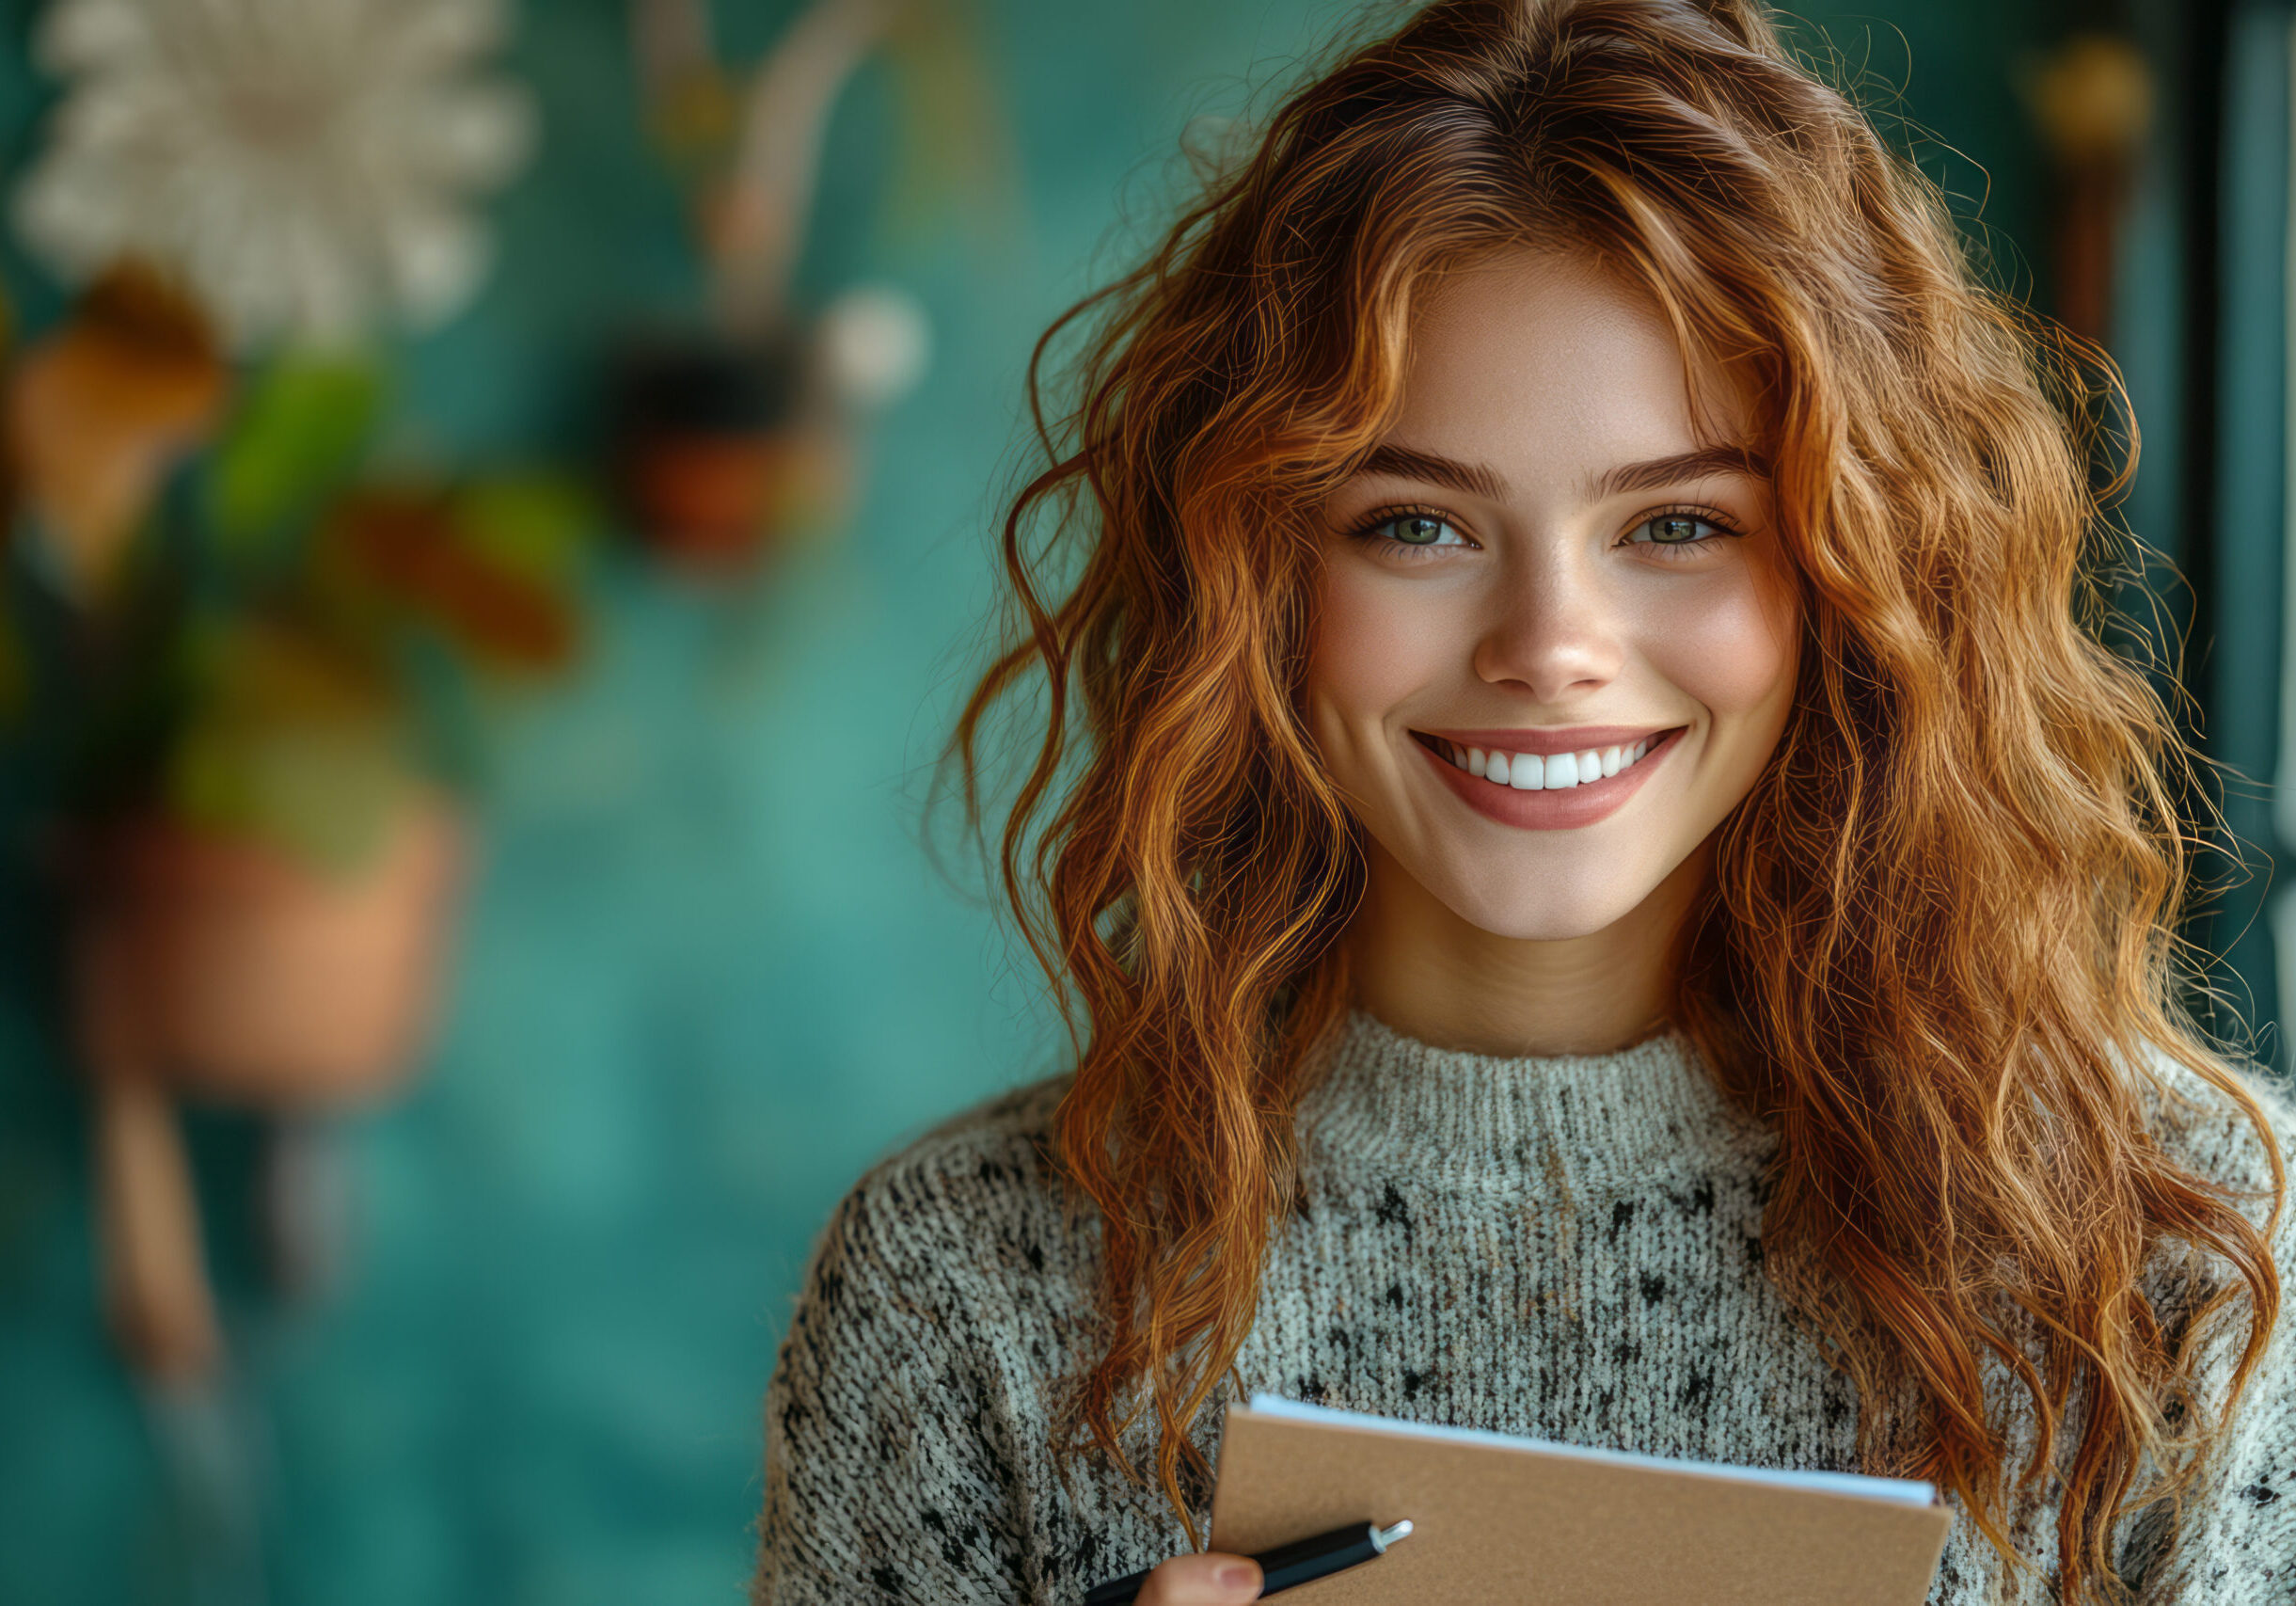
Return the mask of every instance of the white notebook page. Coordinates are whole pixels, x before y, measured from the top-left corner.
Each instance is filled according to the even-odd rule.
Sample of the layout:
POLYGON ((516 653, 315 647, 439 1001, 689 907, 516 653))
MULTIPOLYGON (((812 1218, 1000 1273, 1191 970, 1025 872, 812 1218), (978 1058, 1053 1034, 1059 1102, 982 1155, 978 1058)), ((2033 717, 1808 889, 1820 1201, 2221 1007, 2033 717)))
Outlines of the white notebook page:
POLYGON ((1930 1483, 1825 1471, 1797 1471, 1718 1464, 1566 1444, 1476 1429, 1423 1424, 1311 1405, 1267 1393, 1254 1393, 1248 1407, 1257 1413, 1294 1420, 1421 1438, 1535 1451, 1599 1462, 1786 1486, 1921 1506, 1933 1504, 1936 1492, 1930 1483))

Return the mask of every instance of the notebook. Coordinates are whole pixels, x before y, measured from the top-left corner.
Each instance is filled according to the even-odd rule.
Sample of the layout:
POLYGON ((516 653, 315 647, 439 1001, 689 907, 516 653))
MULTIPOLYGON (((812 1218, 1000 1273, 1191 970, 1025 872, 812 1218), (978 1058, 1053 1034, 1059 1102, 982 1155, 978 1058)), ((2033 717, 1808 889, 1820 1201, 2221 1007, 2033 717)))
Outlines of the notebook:
POLYGON ((1445 1601, 1551 1603, 1566 1606, 1916 1606, 1925 1599, 1954 1516, 1928 1484, 1845 1473, 1739 1467, 1574 1446, 1471 1429, 1428 1426, 1258 1394, 1227 1413, 1212 1508, 1211 1548, 1250 1554, 1354 1521, 1413 1522, 1413 1533, 1378 1559, 1292 1590, 1301 1606, 1391 1606, 1445 1601))

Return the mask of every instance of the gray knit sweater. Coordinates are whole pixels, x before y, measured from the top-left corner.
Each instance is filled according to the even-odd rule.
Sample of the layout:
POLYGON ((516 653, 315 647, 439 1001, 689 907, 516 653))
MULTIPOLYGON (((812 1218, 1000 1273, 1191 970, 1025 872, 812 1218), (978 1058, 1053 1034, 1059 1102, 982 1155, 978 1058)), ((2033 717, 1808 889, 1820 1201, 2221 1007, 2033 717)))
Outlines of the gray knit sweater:
MULTIPOLYGON (((1299 1112, 1306 1206, 1269 1250, 1257 1322, 1237 1360, 1243 1385, 1340 1407, 1664 1455, 1797 1469, 1855 1470, 1856 1398, 1765 1280, 1759 1232, 1773 1134, 1725 1103, 1686 1039, 1672 1031, 1610 1055, 1499 1058, 1430 1048, 1356 1011, 1329 1070, 1299 1112)), ((1066 1211, 1046 1158, 1047 1125, 1066 1082, 1058 1077, 1003 1097, 943 1126, 870 1171, 837 1208, 815 1254, 767 1395, 766 1476, 754 1602, 1041 1602, 1071 1606, 1092 1583, 1185 1551, 1188 1540, 1156 1487, 1134 1487, 1111 1471, 1058 1470, 1048 1447, 1054 1385, 1087 1353, 1098 1228, 1066 1211)), ((2296 1594, 2296 1314, 2282 1322, 2227 1447, 2189 1512, 2185 1546, 2161 1566, 2140 1522, 2124 1528, 2120 1552, 2147 1606, 2289 1606, 2296 1594)), ((2054 1601, 2054 1504, 2044 1490, 2015 1510, 2015 1534, 2032 1570, 2007 1569, 1964 1515, 1956 1520, 1930 1606, 2054 1601)), ((2203 1173, 2250 1187, 2270 1182, 2254 1131, 2231 1116, 2161 1121, 2164 1141, 2203 1173)), ((2296 1311, 2296 1207, 2274 1246, 2296 1311)), ((1196 1428, 1196 1442, 1215 1460, 1225 1384, 1196 1428)), ((2296 1109, 2266 1094, 2296 1175, 2296 1109)), ((2149 1285, 2173 1313, 2187 1274, 2169 1266, 2149 1285)))

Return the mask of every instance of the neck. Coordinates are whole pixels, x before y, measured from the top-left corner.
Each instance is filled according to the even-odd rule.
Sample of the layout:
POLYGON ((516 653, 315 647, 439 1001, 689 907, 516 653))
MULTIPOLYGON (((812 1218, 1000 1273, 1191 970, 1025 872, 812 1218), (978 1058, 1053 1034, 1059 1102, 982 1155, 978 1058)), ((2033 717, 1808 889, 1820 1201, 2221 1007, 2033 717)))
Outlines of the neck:
POLYGON ((1500 1057, 1607 1053, 1637 1043, 1661 1029, 1672 1003, 1671 955, 1673 941, 1711 872, 1711 838, 1707 838, 1631 912, 1604 929, 1572 939, 1505 938, 1472 925, 1432 896, 1374 841, 1370 844, 1367 895, 1346 934, 1355 1003, 1405 1036, 1440 1047, 1500 1057))
POLYGON ((1360 1009, 1352 1012, 1296 1114, 1308 1169, 1367 1167, 1433 1184, 1512 1190, 1545 1185, 1568 1197, 1649 1186, 1655 1178, 1758 1167, 1775 1148, 1775 1135, 1728 1104, 1688 1038, 1670 1028, 1609 1054, 1496 1057, 1437 1047, 1399 1034, 1360 1009))

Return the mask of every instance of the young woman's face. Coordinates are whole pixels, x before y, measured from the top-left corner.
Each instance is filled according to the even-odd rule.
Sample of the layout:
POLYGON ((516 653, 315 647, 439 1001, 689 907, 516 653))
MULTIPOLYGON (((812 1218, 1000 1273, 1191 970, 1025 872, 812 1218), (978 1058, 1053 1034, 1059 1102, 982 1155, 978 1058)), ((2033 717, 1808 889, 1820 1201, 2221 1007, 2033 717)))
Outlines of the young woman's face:
POLYGON ((1324 587, 1307 688, 1310 726, 1333 777, 1385 854, 1466 923, 1503 937, 1567 940, 1602 930, 1633 910, 1685 861, 1750 788, 1782 732, 1795 689, 1800 625, 1791 567, 1773 533, 1766 469, 1739 447, 1748 438, 1743 396, 1720 379, 1700 386, 1711 428, 1694 429, 1682 358, 1659 310, 1580 259, 1521 252, 1447 276, 1419 306, 1401 416, 1367 466, 1330 501, 1324 587))

